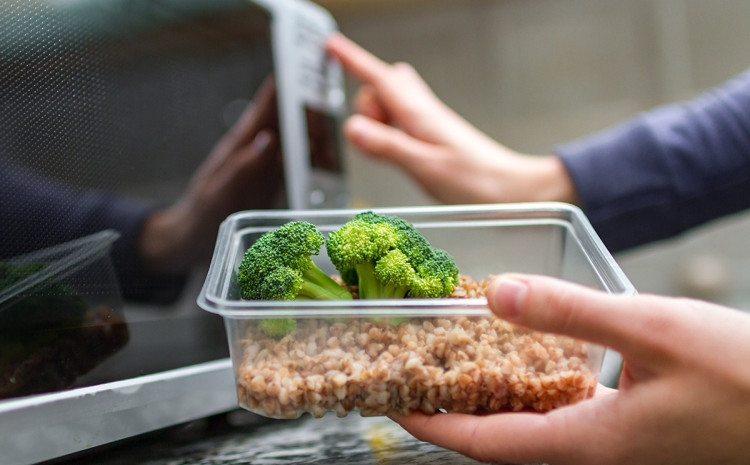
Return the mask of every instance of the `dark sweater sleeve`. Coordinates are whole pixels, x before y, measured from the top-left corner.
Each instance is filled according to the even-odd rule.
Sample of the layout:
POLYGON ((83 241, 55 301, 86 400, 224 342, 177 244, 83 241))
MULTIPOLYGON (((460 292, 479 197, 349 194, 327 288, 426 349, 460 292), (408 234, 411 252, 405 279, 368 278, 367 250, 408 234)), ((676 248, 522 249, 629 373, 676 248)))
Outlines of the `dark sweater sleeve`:
POLYGON ((120 238, 114 243, 111 256, 123 296, 126 300, 151 301, 164 303, 176 299, 181 291, 185 278, 181 276, 153 276, 146 272, 136 252, 136 243, 144 222, 156 207, 149 203, 119 196, 99 190, 78 190, 38 175, 16 164, 3 162, 0 172, 0 235, 0 258, 6 259, 17 255, 60 244, 110 228, 120 233, 120 238))
POLYGON ((719 87, 705 93, 693 101, 659 107, 605 131, 560 147, 556 151, 573 179, 584 210, 607 247, 614 252, 677 235, 691 228, 709 221, 750 207, 750 70, 719 87))

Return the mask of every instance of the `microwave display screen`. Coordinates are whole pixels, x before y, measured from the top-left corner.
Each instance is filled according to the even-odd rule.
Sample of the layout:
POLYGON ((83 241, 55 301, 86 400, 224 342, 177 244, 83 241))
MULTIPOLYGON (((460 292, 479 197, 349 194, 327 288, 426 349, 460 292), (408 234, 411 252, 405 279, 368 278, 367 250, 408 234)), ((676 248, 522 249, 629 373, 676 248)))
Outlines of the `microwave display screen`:
POLYGON ((341 161, 340 145, 338 142, 338 132, 339 128, 337 120, 334 116, 308 106, 305 111, 309 142, 311 167, 334 173, 340 173, 344 170, 341 161))

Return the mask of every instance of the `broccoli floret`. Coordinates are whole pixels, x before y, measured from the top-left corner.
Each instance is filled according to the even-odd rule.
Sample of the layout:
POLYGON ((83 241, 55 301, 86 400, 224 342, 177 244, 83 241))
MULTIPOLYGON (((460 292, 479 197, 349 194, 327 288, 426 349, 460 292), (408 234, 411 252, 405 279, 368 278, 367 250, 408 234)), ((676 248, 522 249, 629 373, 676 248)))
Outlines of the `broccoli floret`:
POLYGON ((452 256, 443 250, 437 249, 433 249, 430 259, 424 261, 417 266, 418 285, 414 286, 410 292, 410 296, 415 297, 444 297, 452 294, 455 287, 459 284, 458 277, 459 270, 452 256))
MULTIPOLYGON (((52 281, 26 291, 12 304, 12 310, 0 312, 0 332, 11 332, 21 328, 28 330, 44 328, 49 329, 59 328, 79 325, 85 315, 87 308, 86 300, 80 293, 70 286, 60 282, 52 281)), ((5 289, 41 271, 49 265, 45 263, 20 263, 0 262, 0 291, 5 289)))
POLYGON ((346 299, 352 299, 351 293, 316 266, 312 259, 312 255, 318 255, 325 239, 313 224, 301 221, 287 223, 275 230, 263 234, 245 253, 238 271, 238 281, 242 298, 256 300, 346 299))
POLYGON ((258 328, 267 336, 274 338, 280 338, 294 331, 297 327, 297 320, 290 318, 272 318, 270 319, 263 319, 258 324, 258 328))
POLYGON ((381 215, 369 211, 358 214, 336 231, 332 232, 326 241, 328 255, 346 283, 359 285, 360 299, 418 297, 424 298, 449 296, 458 282, 458 269, 453 258, 444 251, 433 248, 422 234, 407 222, 400 218, 381 215))
POLYGON ((47 265, 43 263, 38 263, 34 262, 30 263, 18 263, 0 262, 0 291, 24 279, 45 268, 47 265))

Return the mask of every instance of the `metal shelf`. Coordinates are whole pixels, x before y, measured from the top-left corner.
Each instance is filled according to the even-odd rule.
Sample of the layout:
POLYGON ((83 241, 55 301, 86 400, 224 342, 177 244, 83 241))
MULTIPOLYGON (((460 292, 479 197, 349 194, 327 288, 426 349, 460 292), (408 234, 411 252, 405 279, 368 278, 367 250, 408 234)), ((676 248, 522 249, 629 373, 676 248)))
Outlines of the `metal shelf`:
POLYGON ((237 408, 236 392, 231 362, 228 358, 215 361, 111 383, 59 392, 4 401, 0 401, 0 451, 0 465, 26 465, 63 456, 166 427, 237 408))

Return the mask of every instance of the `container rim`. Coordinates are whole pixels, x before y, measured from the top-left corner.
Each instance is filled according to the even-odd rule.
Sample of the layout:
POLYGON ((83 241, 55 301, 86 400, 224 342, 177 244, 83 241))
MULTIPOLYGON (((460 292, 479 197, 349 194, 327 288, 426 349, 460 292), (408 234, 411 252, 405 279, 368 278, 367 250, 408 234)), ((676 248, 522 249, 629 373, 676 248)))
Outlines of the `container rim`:
POLYGON ((424 298, 347 300, 309 301, 263 301, 251 302, 245 301, 227 302, 223 308, 206 310, 226 317, 237 318, 254 318, 285 317, 292 316, 296 318, 313 317, 326 317, 379 316, 422 316, 461 315, 468 316, 485 315, 490 312, 486 298, 462 298, 428 299, 424 298))
POLYGON ((46 267, 31 275, 0 291, 0 312, 4 305, 23 293, 41 286, 45 283, 60 280, 84 266, 101 257, 103 253, 108 253, 112 245, 120 236, 118 232, 108 229, 90 235, 57 245, 2 260, 7 263, 21 263, 42 262, 49 257, 55 254, 61 254, 49 262, 46 267))
POLYGON ((318 210, 252 210, 237 212, 227 217, 220 226, 213 257, 203 286, 197 298, 197 303, 203 310, 226 317, 245 318, 293 316, 297 317, 370 315, 484 315, 489 311, 486 298, 406 299, 386 299, 326 301, 254 301, 227 299, 214 292, 220 286, 225 263, 230 252, 230 239, 239 222, 250 220, 279 220, 303 217, 310 222, 345 216, 351 216, 364 211, 372 211, 381 214, 399 216, 446 214, 476 214, 499 213, 516 216, 506 220, 545 220, 566 224, 581 243, 606 292, 622 294, 635 294, 636 290, 602 242, 581 209, 571 204, 560 202, 528 202, 526 203, 423 206, 411 207, 385 207, 318 210))

